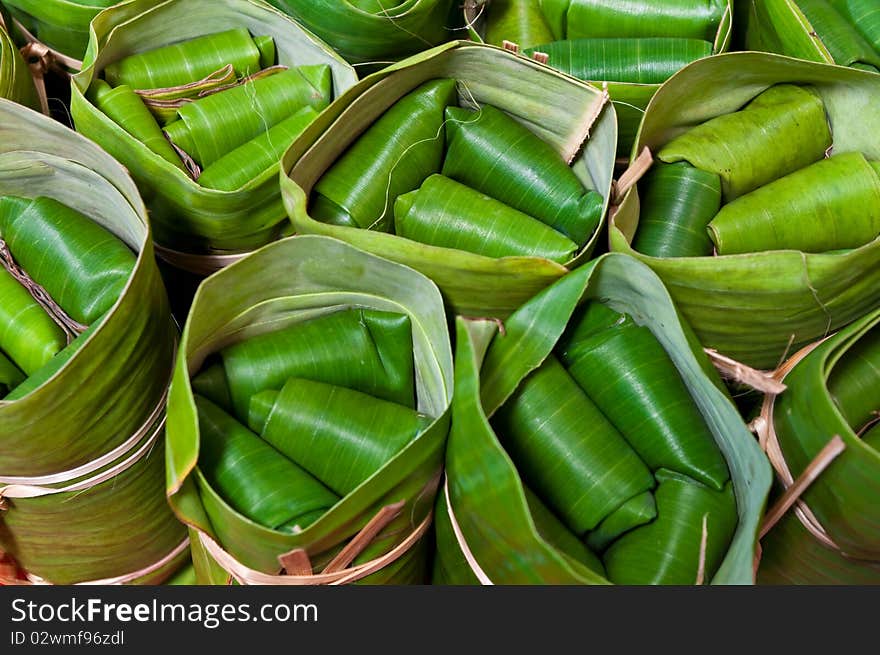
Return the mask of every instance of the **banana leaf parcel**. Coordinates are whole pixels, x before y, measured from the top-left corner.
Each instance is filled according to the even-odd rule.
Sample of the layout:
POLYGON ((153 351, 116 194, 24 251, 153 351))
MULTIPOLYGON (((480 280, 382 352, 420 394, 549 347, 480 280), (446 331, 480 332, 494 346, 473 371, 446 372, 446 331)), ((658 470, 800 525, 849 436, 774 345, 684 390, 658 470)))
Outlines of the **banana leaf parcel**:
POLYGON ((611 249, 636 255, 656 271, 704 344, 753 367, 774 369, 790 353, 880 306, 880 176, 880 115, 873 109, 880 100, 880 75, 761 53, 733 53, 694 63, 670 80, 652 101, 641 128, 637 149, 648 147, 656 156, 655 168, 628 194, 610 224, 611 249))
POLYGON ((816 62, 836 64, 874 72, 880 72, 880 13, 874 0, 749 0, 741 9, 747 49, 777 53, 816 62))
POLYGON ((104 9, 116 4, 119 0, 3 0, 2 4, 8 8, 13 18, 28 32, 28 36, 35 39, 60 54, 70 63, 82 61, 89 41, 89 25, 93 18, 104 9))
POLYGON ((320 0, 270 0, 271 4, 288 13, 331 46, 348 61, 354 64, 379 64, 401 59, 449 40, 452 34, 452 10, 458 4, 452 0, 320 0))
POLYGON ((286 219, 277 184, 277 162, 288 143, 331 99, 356 82, 355 72, 329 48, 279 11, 257 0, 168 0, 158 3, 145 0, 132 0, 104 12, 93 22, 93 38, 81 72, 73 80, 71 111, 77 130, 97 142, 130 170, 148 205, 159 253, 176 266, 204 275, 277 238, 286 219))
POLYGON ((759 521, 771 483, 770 467, 688 327, 679 317, 662 283, 645 265, 628 256, 609 254, 575 271, 525 304, 505 322, 503 331, 489 321, 458 319, 453 421, 447 452, 446 488, 438 497, 434 581, 446 584, 696 584, 751 584, 759 521))
POLYGON ((296 139, 282 160, 282 196, 296 232, 329 235, 381 256, 410 266, 432 278, 456 311, 467 315, 504 316, 565 273, 589 259, 603 221, 614 163, 615 119, 605 95, 590 86, 495 47, 455 41, 370 75, 340 98, 296 139))
POLYGON ((880 584, 880 518, 876 501, 880 472, 880 431, 876 427, 880 418, 880 311, 874 311, 821 343, 804 349, 783 367, 786 391, 763 404, 766 432, 762 435, 781 484, 788 488, 835 436, 841 439, 845 448, 799 497, 799 502, 763 537, 758 582, 770 584, 880 584))
POLYGON ((58 584, 92 581, 159 582, 187 559, 186 533, 162 498, 164 404, 172 370, 176 333, 154 257, 146 211, 132 180, 115 160, 87 140, 48 118, 8 101, 0 99, 0 260, 0 336, 0 500, 0 547, 33 576, 58 584))
POLYGON ((173 510, 190 529, 195 567, 200 583, 226 584, 231 578, 242 584, 318 584, 363 581, 371 583, 416 583, 425 581, 428 543, 423 537, 430 524, 435 493, 441 477, 452 393, 452 355, 441 295, 431 281, 411 269, 363 252, 335 239, 306 235, 275 242, 212 276, 201 285, 185 328, 169 400, 167 491, 173 510))
POLYGON ((698 59, 726 51, 730 43, 733 18, 733 0, 640 0, 624 3, 602 0, 465 0, 464 9, 465 19, 473 38, 493 45, 514 44, 528 57, 545 57, 549 66, 600 86, 607 85, 618 116, 619 126, 619 155, 624 158, 630 151, 645 109, 659 86, 682 67, 698 59))
POLYGON ((8 18, 0 6, 0 98, 5 98, 34 109, 39 109, 39 103, 31 73, 17 46, 7 30, 7 24, 8 18))

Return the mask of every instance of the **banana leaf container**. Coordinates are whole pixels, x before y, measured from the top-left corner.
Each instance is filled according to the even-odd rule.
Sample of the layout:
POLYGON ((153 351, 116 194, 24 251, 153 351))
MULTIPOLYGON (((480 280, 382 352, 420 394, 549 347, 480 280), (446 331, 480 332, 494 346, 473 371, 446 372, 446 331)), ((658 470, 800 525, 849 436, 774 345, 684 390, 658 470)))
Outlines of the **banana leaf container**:
POLYGON ((62 63, 74 70, 78 70, 89 41, 89 26, 92 19, 104 9, 116 4, 118 0, 5 0, 2 4, 8 8, 12 16, 26 32, 25 36, 27 40, 40 42, 57 54, 62 63))
POLYGON ((0 6, 0 97, 8 99, 33 109, 39 109, 39 102, 31 73, 18 48, 7 30, 9 19, 0 6))
POLYGON ((337 238, 380 256, 412 267, 431 278, 457 313, 480 316, 505 316, 533 295, 590 258, 601 228, 601 222, 572 259, 562 264, 538 257, 511 257, 493 258, 450 248, 431 246, 379 231, 321 222, 309 215, 309 199, 315 185, 353 142, 397 101, 427 81, 439 78, 455 79, 459 104, 471 107, 485 102, 507 113, 546 142, 569 165, 584 188, 598 193, 607 207, 615 158, 616 120, 604 94, 591 86, 497 47, 458 41, 422 53, 367 77, 339 98, 294 142, 282 160, 281 194, 295 231, 300 234, 320 234, 337 238))
MULTIPOLYGON (((682 32, 681 15, 691 11, 698 15, 706 13, 704 5, 719 5, 717 32, 710 36, 702 35, 701 39, 708 39, 704 53, 694 49, 697 41, 690 36, 685 48, 691 48, 689 59, 725 52, 730 48, 733 22, 733 1, 681 3, 682 11, 664 15, 664 8, 657 8, 658 15, 640 22, 631 14, 621 19, 619 10, 612 1, 603 3, 590 0, 587 4, 594 13, 585 18, 581 31, 588 36, 593 24, 605 13, 610 24, 616 19, 624 25, 623 29, 601 34, 606 40, 606 48, 601 47, 587 56, 586 66, 596 69, 618 70, 623 75, 639 77, 643 69, 656 76, 658 70, 665 70, 670 65, 659 63, 670 56, 674 46, 651 37, 685 37, 688 33, 682 32), (630 37, 642 39, 633 56, 614 51, 615 40, 630 37), (628 24, 633 31, 625 31, 628 24), (650 25, 645 32, 645 22, 650 25)), ((561 18, 554 15, 565 2, 536 0, 465 0, 463 9, 466 24, 473 40, 499 45, 505 40, 529 51, 528 56, 534 51, 549 55, 548 65, 582 77, 563 54, 547 50, 546 44, 570 37, 550 25, 561 18), (557 63, 561 55, 564 62, 557 63)), ((626 157, 632 147, 645 109, 664 79, 645 82, 599 79, 587 80, 596 85, 608 89, 618 117, 619 140, 618 149, 620 157, 626 157)), ((645 13, 653 10, 648 1, 629 11, 645 13)), ((675 71, 670 70, 664 74, 667 78, 675 71)))
MULTIPOLYGON (((498 413, 531 373, 545 363, 581 303, 590 300, 632 317, 636 324, 649 328, 672 362, 726 462, 737 506, 732 535, 726 548, 715 555, 717 571, 706 570, 704 581, 716 584, 751 584, 759 523, 771 482, 771 468, 685 322, 681 319, 659 278, 645 265, 628 256, 611 253, 588 264, 541 293, 510 317, 500 334, 496 322, 458 318, 453 424, 447 449, 446 485, 437 500, 435 584, 605 584, 609 582, 600 572, 569 555, 585 546, 561 540, 545 508, 539 512, 526 485, 537 493, 534 476, 528 483, 496 431, 498 413)), ((688 565, 694 577, 684 584, 696 584, 701 576, 696 556, 688 565)), ((595 422, 583 418, 580 429, 595 429, 595 422)), ((636 371, 647 362, 632 362, 631 371, 636 371)), ((703 540, 707 533, 704 516, 703 540)))
POLYGON ((431 522, 433 503, 442 472, 452 393, 452 352, 440 293, 428 279, 407 267, 373 256, 340 241, 320 236, 298 236, 273 243, 207 279, 198 290, 183 336, 170 394, 167 439, 167 495, 176 514, 190 529, 194 564, 200 584, 338 584, 362 580, 367 583, 420 583, 425 579, 428 541, 423 537, 431 522), (423 432, 313 522, 294 533, 264 527, 238 512, 207 478, 203 463, 205 439, 191 379, 209 355, 243 341, 352 308, 380 310, 410 317, 417 411, 430 420, 423 432))
POLYGON ((874 311, 827 339, 802 350, 779 370, 787 390, 777 397, 768 397, 763 406, 761 438, 774 466, 780 486, 787 489, 836 436, 842 440, 843 450, 818 476, 784 517, 768 531, 762 542, 763 553, 757 579, 764 584, 880 584, 880 540, 876 497, 880 468, 876 426, 880 404, 880 312, 874 311))
MULTIPOLYGON (((660 276, 676 303, 704 345, 754 367, 774 369, 787 355, 880 306, 880 241, 838 253, 810 254, 794 250, 769 250, 764 252, 721 256, 658 258, 638 254, 630 245, 640 223, 639 193, 631 188, 609 225, 610 249, 639 257, 660 276)), ((647 146, 654 152, 690 128, 718 116, 734 112, 770 86, 785 83, 811 85, 821 97, 833 137, 834 154, 861 152, 869 160, 880 159, 880 117, 874 109, 880 97, 880 78, 870 73, 761 53, 731 53, 693 63, 666 83, 649 106, 634 153, 647 146)))
POLYGON ((452 9, 457 3, 447 0, 406 0, 386 3, 368 0, 270 0, 272 4, 290 15, 334 48, 340 55, 353 64, 388 64, 451 39, 452 9))
POLYGON ((745 44, 748 49, 781 54, 805 60, 857 68, 880 73, 880 19, 877 15, 877 4, 871 0, 748 0, 737 10, 744 30, 745 44))
POLYGON ((162 497, 164 404, 171 375, 177 330, 170 316, 166 294, 155 263, 146 210, 133 182, 118 163, 92 143, 50 119, 6 100, 0 100, 0 195, 52 198, 84 214, 124 242, 138 256, 129 280, 112 308, 69 348, 48 375, 30 377, 31 389, 14 400, 0 400, 0 494, 4 503, 0 516, 0 547, 32 575, 55 584, 102 580, 158 582, 188 557, 186 534, 162 497))
POLYGON ((91 38, 82 71, 73 78, 71 112, 78 131, 96 142, 125 165, 135 179, 148 207, 159 254, 176 266, 205 276, 248 252, 277 238, 286 220, 278 189, 276 171, 272 168, 235 191, 222 191, 204 188, 182 169, 149 149, 95 107, 85 96, 91 84, 108 65, 129 55, 209 34, 245 27, 252 35, 271 36, 274 40, 279 64, 290 66, 321 64, 330 66, 334 96, 355 83, 355 72, 328 47, 288 17, 260 0, 169 0, 157 3, 151 0, 132 0, 101 13, 93 22, 91 38))

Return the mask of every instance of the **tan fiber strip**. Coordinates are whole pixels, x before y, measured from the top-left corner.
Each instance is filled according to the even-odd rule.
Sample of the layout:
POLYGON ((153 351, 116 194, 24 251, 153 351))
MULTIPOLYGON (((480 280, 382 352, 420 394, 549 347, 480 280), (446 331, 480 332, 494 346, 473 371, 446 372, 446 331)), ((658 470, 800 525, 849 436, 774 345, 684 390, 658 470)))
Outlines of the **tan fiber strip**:
POLYGON ((466 541, 459 525, 452 506, 449 493, 448 478, 444 478, 444 493, 447 510, 451 525, 459 547, 469 566, 474 574, 482 585, 486 586, 495 585, 479 564, 470 549, 466 541))
POLYGON ((835 435, 817 455, 793 484, 787 488, 782 496, 767 513, 763 522, 759 538, 763 538, 778 522, 808 488, 846 448, 845 444, 839 435, 835 435))
POLYGON ((197 275, 208 276, 246 257, 254 251, 224 255, 197 255, 178 251, 164 247, 158 244, 154 244, 157 255, 170 264, 178 268, 197 275))
POLYGON ((310 575, 271 575, 252 569, 239 562, 208 535, 196 529, 201 543, 215 561, 230 574, 231 578, 244 585, 277 585, 294 586, 317 585, 339 585, 354 582, 370 575, 393 563, 411 549, 427 531, 434 515, 430 512, 418 527, 401 543, 383 556, 352 568, 332 573, 325 573, 310 575))
POLYGON ((625 172, 621 175, 619 179, 612 184, 612 196, 611 205, 619 206, 622 203, 628 191, 640 181, 642 177, 646 174, 653 164, 653 156, 649 148, 646 146, 625 172))
POLYGON ((740 383, 765 394, 778 395, 787 389, 786 385, 774 377, 774 373, 758 370, 747 366, 733 359, 721 354, 716 349, 706 348, 704 350, 715 367, 724 378, 740 383))
POLYGON ((297 548, 289 552, 278 557, 279 562, 287 574, 297 576, 305 576, 312 575, 313 569, 310 559, 306 550, 301 548, 297 548))
MULTIPOLYGON (((40 41, 32 34, 17 20, 13 20, 15 27, 30 44, 36 44, 44 48, 52 64, 56 62, 67 68, 78 71, 82 68, 82 61, 69 57, 58 51, 50 48, 40 41)), ((55 65, 53 68, 57 68, 55 65)))
POLYGON ((376 537, 387 525, 400 515, 401 511, 405 505, 405 501, 400 501, 395 504, 383 507, 343 549, 325 568, 322 572, 326 574, 339 572, 348 567, 351 563, 376 537))

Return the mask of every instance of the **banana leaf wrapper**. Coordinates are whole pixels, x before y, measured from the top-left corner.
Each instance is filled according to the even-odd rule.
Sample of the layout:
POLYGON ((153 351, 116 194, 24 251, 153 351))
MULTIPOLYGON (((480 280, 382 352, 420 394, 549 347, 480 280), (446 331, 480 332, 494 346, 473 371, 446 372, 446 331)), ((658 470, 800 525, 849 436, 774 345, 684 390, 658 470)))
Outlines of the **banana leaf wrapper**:
POLYGON ((652 70, 652 77, 662 71, 676 72, 675 63, 689 63, 681 60, 697 53, 697 44, 685 47, 686 57, 668 39, 693 39, 710 43, 709 55, 726 52, 730 46, 733 21, 733 2, 713 0, 696 3, 676 1, 658 3, 639 0, 637 10, 628 5, 594 1, 582 3, 565 0, 504 0, 466 0, 464 4, 465 21, 473 40, 501 46, 505 40, 518 44, 529 57, 539 51, 550 55, 547 65, 602 87, 606 84, 617 114, 619 127, 618 157, 628 156, 635 140, 645 109, 664 78, 649 83, 641 79, 617 79, 627 72, 652 70), (661 17, 677 7, 686 9, 678 12, 683 21, 661 17), (578 12, 583 12, 582 20, 593 11, 596 15, 578 23, 578 12), (699 35, 688 37, 687 24, 699 35), (639 46, 624 44, 630 39, 639 46), (584 45, 567 43, 582 40, 584 45), (566 23, 573 14, 574 23, 566 23))
MULTIPOLYGON (((114 0, 5 0, 3 4, 18 21, 41 42, 67 56, 77 60, 82 60, 89 41, 89 25, 93 18, 104 9, 118 3, 114 0)), ((158 3, 153 0, 152 5, 158 3)))
POLYGON ((403 58, 449 40, 452 34, 451 12, 455 4, 452 0, 409 0, 382 2, 378 0, 269 0, 271 4, 290 15, 331 46, 352 64, 382 63, 403 58))
POLYGON ((317 183, 359 136, 379 119, 394 103, 427 81, 444 78, 456 79, 459 103, 474 109, 473 102, 489 104, 508 113, 550 145, 571 168, 585 189, 598 192, 607 205, 616 140, 614 113, 603 108, 603 95, 590 86, 498 48, 457 41, 413 57, 370 76, 335 102, 298 138, 284 156, 281 183, 285 206, 297 232, 330 235, 388 259, 410 266, 432 278, 456 311, 469 315, 504 316, 559 277, 588 260, 599 235, 596 231, 573 259, 564 265, 538 258, 513 257, 498 259, 413 242, 394 235, 319 222, 308 212, 308 200, 317 183), (589 140, 584 143, 588 128, 589 140))
POLYGON ((839 435, 846 448, 799 497, 805 504, 791 509, 791 515, 783 519, 788 525, 773 527, 762 543, 764 554, 759 576, 762 581, 788 580, 808 584, 876 584, 880 579, 880 520, 875 502, 880 468, 880 455, 874 446, 861 438, 861 434, 880 409, 880 330, 880 312, 874 311, 823 342, 793 365, 783 380, 788 389, 776 398, 770 409, 771 430, 790 475, 796 478, 834 435, 839 435), (833 547, 821 542, 800 523, 799 512, 809 511, 833 543, 833 547))
POLYGON ((880 177, 861 153, 844 153, 818 162, 758 189, 724 206, 707 227, 719 255, 789 249, 812 253, 858 248, 875 240, 880 234, 880 177))
MULTIPOLYGON (((162 400, 172 372, 175 333, 164 288, 155 263, 146 210, 135 186, 122 167, 101 149, 54 121, 8 101, 0 99, 0 196, 48 197, 86 217, 124 243, 137 256, 121 293, 99 320, 52 361, 15 390, 30 387, 26 394, 0 400, 0 429, 5 445, 0 453, 0 485, 72 471, 117 449, 161 414, 162 400), (49 367, 52 374, 35 381, 49 367)), ((150 457, 144 457, 116 476, 92 487, 38 498, 8 497, 8 508, 0 516, 0 548, 10 553, 27 571, 56 583, 103 579, 140 570, 176 551, 186 536, 162 498, 162 446, 154 444, 150 457)))
MULTIPOLYGON (((0 97, 8 99, 26 106, 32 109, 39 110, 39 102, 31 73, 16 44, 4 26, 9 19, 5 14, 0 14, 0 97)), ((0 12, 4 11, 0 7, 0 12)))
MULTIPOLYGON (((220 255, 251 250, 277 238, 286 220, 277 185, 277 169, 272 165, 242 187, 229 191, 204 188, 176 165, 167 161, 129 134, 85 98, 86 90, 108 65, 130 55, 167 45, 231 29, 246 28, 250 34, 273 39, 277 52, 277 64, 288 66, 330 65, 335 96, 356 82, 355 72, 328 47, 294 23, 290 18, 261 2, 245 0, 167 0, 157 4, 149 0, 131 0, 102 13, 93 23, 94 36, 82 70, 75 78, 72 88, 71 112, 78 131, 95 141, 126 166, 137 183, 150 210, 156 241, 167 250, 198 255, 220 255)), ((200 269, 220 267, 226 262, 195 265, 187 260, 178 264, 200 269)))
POLYGON ((877 7, 856 1, 839 0, 753 0, 749 4, 743 23, 745 34, 745 44, 748 49, 777 53, 810 61, 848 66, 876 72, 880 66, 880 52, 876 17, 871 24, 871 10, 877 7), (860 32, 866 27, 872 31, 867 34, 860 32))
POLYGON ((110 64, 104 68, 105 79, 114 87, 125 85, 135 89, 158 89, 182 86, 206 77, 231 64, 237 78, 247 77, 274 64, 274 45, 271 39, 254 39, 246 29, 238 28, 199 37, 180 43, 172 44, 130 56, 110 64))
POLYGON ((0 399, 24 381, 25 377, 24 373, 4 354, 0 352, 0 399))
MULTIPOLYGON (((355 567, 383 555, 400 545, 430 514, 442 466, 452 392, 452 357, 441 296, 433 283, 413 270, 363 252, 339 241, 317 236, 297 236, 268 246, 206 280, 198 292, 183 335, 169 403, 167 487, 171 506, 192 531, 194 563, 201 583, 224 583, 229 574, 206 546, 205 535, 216 541, 241 564, 272 576, 274 582, 285 583, 278 557, 299 548, 305 550, 317 573, 384 507, 405 501, 400 514, 384 528, 354 562, 355 567), (387 463, 319 517, 295 534, 271 529, 237 513, 207 481, 197 465, 200 455, 199 423, 190 380, 211 354, 290 329, 344 314, 346 309, 402 314, 410 318, 415 380, 415 411, 428 418, 428 425, 387 463)), ((423 580, 426 542, 422 538, 418 544, 392 563, 363 580, 375 583, 415 582, 423 580)), ((315 354, 325 347, 340 348, 337 342, 313 341, 315 354)), ((265 420, 265 411, 254 413, 256 427, 265 420)), ((298 412, 299 404, 290 404, 287 411, 298 412)), ((259 391, 254 394, 254 401, 266 399, 259 391)), ((229 373, 228 383, 232 385, 236 374, 229 373)), ((309 582, 302 574, 293 580, 309 582)), ((277 406, 267 416, 270 424, 277 406)))
MULTIPOLYGON (((687 325, 680 318, 660 280, 648 268, 629 257, 611 253, 579 269, 534 298, 506 321, 504 335, 497 335, 496 323, 458 319, 454 420, 447 451, 447 488, 438 500, 437 523, 438 554, 435 580, 450 584, 607 584, 607 578, 572 557, 571 549, 564 549, 532 512, 524 482, 489 420, 547 359, 581 302, 588 299, 605 303, 616 312, 624 312, 649 329, 669 355, 723 455, 730 472, 732 491, 736 499, 736 530, 711 581, 716 584, 751 584, 758 526, 771 482, 770 468, 687 325)), ((627 512, 646 515, 643 499, 636 495, 627 512)), ((605 563, 629 561, 631 567, 639 564, 623 552, 605 563)), ((661 487, 678 474, 659 474, 661 487)), ((696 552, 692 552, 693 583, 697 580, 696 552)), ((689 539, 693 540, 693 516, 689 517, 689 539)), ((640 535, 636 529, 620 538, 627 539, 640 535)), ((622 550, 636 547, 619 541, 622 550)), ((660 498, 660 509, 668 505, 666 498, 660 498)), ((682 498, 680 494, 668 493, 667 498, 682 498)), ((611 532, 614 526, 599 526, 611 532)))
MULTIPOLYGON (((643 256, 629 246, 638 229, 640 212, 638 192, 629 191, 609 227, 611 249, 639 257, 659 274, 679 308, 704 345, 756 368, 775 368, 786 354, 866 314, 880 304, 880 244, 876 241, 848 252, 812 254, 790 251, 771 251, 730 256, 661 258, 643 256)), ((880 97, 880 76, 761 53, 733 53, 692 64, 667 83, 650 106, 641 130, 637 148, 647 147, 656 152, 674 138, 711 119, 737 111, 764 90, 776 84, 811 85, 821 96, 832 131, 835 153, 860 152, 871 162, 880 157, 880 117, 870 109, 880 97)), ((776 157, 770 152, 760 157, 776 157)))
POLYGON ((880 54, 880 16, 877 11, 877 5, 870 0, 831 0, 831 4, 844 16, 848 19, 873 47, 880 54))

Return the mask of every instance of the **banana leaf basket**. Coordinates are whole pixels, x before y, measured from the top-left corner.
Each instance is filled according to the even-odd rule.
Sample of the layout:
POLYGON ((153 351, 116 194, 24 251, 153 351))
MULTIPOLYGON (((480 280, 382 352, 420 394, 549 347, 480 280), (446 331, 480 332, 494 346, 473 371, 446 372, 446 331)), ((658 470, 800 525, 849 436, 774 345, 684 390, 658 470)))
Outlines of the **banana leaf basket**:
POLYGON ((378 2, 371 0, 270 0, 272 4, 290 15, 330 45, 349 62, 356 65, 387 64, 450 40, 453 22, 452 10, 457 3, 450 0, 406 0, 395 2, 378 2))
POLYGON ((354 71, 328 47, 288 17, 260 0, 168 0, 158 3, 151 0, 130 0, 101 13, 93 22, 90 44, 81 73, 73 77, 71 111, 77 130, 95 141, 126 166, 136 181, 149 209, 159 254, 176 266, 204 276, 279 236, 285 219, 274 166, 233 191, 202 187, 184 170, 147 147, 96 107, 85 95, 104 69, 127 56, 203 36, 246 27, 253 37, 273 37, 278 64, 288 66, 329 65, 333 96, 340 94, 357 80, 354 71))
MULTIPOLYGON (((647 257, 630 246, 638 232, 641 212, 659 210, 661 221, 679 212, 697 212, 697 206, 684 199, 678 211, 665 204, 650 203, 640 209, 641 184, 629 190, 609 226, 611 250, 635 255, 650 266, 664 282, 677 305, 704 345, 753 367, 775 369, 789 354, 880 306, 880 240, 874 239, 861 246, 823 252, 807 252, 794 248, 715 256, 647 257)), ((662 87, 648 108, 634 153, 646 147, 655 153, 690 129, 717 117, 736 111, 776 84, 811 98, 824 138, 831 140, 834 155, 824 163, 822 139, 813 144, 822 167, 859 155, 872 162, 880 158, 880 116, 874 109, 880 99, 880 77, 870 73, 760 53, 730 53, 694 63, 680 72, 662 87), (815 90, 809 93, 796 85, 806 85, 815 90)), ((798 159, 803 143, 772 133, 780 140, 747 161, 746 174, 785 175, 776 165, 780 158, 798 159)), ((847 208, 859 221, 876 214, 875 201, 847 208)), ((732 149, 750 147, 735 134, 727 134, 732 149)), ((752 196, 748 194, 736 199, 725 208, 752 196)), ((810 185, 795 195, 807 197, 810 185)), ((782 113, 786 121, 798 115, 782 113)))
MULTIPOLYGON (((0 195, 24 198, 47 198, 81 213, 89 229, 109 232, 131 261, 131 273, 119 280, 108 310, 51 360, 0 401, 0 498, 0 547, 33 576, 59 585, 87 581, 159 582, 189 557, 185 532, 162 498, 164 406, 172 369, 177 330, 170 316, 167 297, 155 263, 146 211, 135 186, 122 167, 94 144, 44 116, 6 100, 0 102, 0 195)), ((41 234, 44 251, 75 252, 81 235, 68 231, 41 234)), ((72 269, 51 273, 63 286, 82 274, 72 269)), ((6 336, 35 334, 31 324, 7 327, 6 336)), ((97 263, 108 277, 112 261, 103 259, 97 263)), ((12 227, 4 228, 4 238, 12 238, 12 227)), ((23 252, 10 240, 11 253, 23 252)), ((105 241, 101 250, 113 250, 105 241)))
POLYGON ((748 49, 777 53, 811 61, 834 64, 880 73, 880 23, 876 3, 871 0, 747 0, 739 10, 745 35, 745 44, 748 49))
MULTIPOLYGON (((433 283, 415 271, 364 252, 342 242, 322 236, 298 236, 273 243, 207 279, 198 290, 183 336, 170 394, 167 439, 167 494, 175 513, 190 528, 195 569, 201 584, 266 584, 419 583, 425 580, 428 543, 424 536, 430 525, 434 498, 441 476, 452 394, 452 355, 441 297, 433 283), (247 412, 262 395, 239 394, 241 375, 261 376, 287 357, 304 357, 309 374, 297 367, 298 376, 344 376, 372 356, 326 326, 356 313, 354 330, 362 335, 378 314, 394 313, 395 332, 373 332, 365 347, 371 354, 383 345, 401 353, 398 359, 379 354, 384 366, 396 370, 391 361, 409 361, 409 389, 424 428, 384 463, 352 479, 359 460, 348 459, 345 452, 365 452, 360 444, 371 425, 350 432, 354 450, 330 450, 340 437, 322 443, 307 440, 329 422, 361 419, 362 411, 333 412, 321 403, 318 415, 307 414, 314 390, 328 388, 294 378, 259 384, 278 400, 268 414, 263 413, 264 430, 253 427, 252 414, 235 413, 257 433, 251 434, 221 411, 222 397, 212 408, 199 370, 208 357, 219 352, 234 407, 244 398, 247 412), (309 506, 310 521, 270 518, 259 510, 295 476, 323 482, 339 495, 309 506), (273 426, 286 425, 274 417, 313 416, 289 419, 302 427, 287 445, 308 444, 298 473, 256 474, 254 467, 279 459, 270 444, 286 455, 288 451, 268 434, 273 426), (250 459, 249 469, 223 481, 220 450, 234 447, 234 439, 247 440, 263 454, 250 459), (234 359, 256 343, 273 344, 259 347, 276 359, 234 359), (294 401, 282 409, 282 397, 293 387, 309 391, 289 396, 294 401), (271 494, 253 490, 262 482, 270 483, 271 494), (274 339, 280 335, 289 335, 282 349, 274 339)), ((411 410, 383 402, 381 442, 388 441, 401 413, 414 416, 411 410)), ((306 499, 306 492, 295 492, 280 510, 293 513, 294 498, 306 499)), ((331 387, 348 398, 359 391, 331 387)), ((327 499, 327 490, 321 486, 316 495, 327 499)), ((290 459, 277 465, 290 472, 290 459)))
POLYGON ((626 157, 632 147, 645 109, 660 85, 679 68, 695 59, 727 51, 730 45, 733 22, 733 0, 684 1, 675 3, 639 2, 622 10, 616 3, 588 0, 465 0, 463 12, 472 39, 501 47, 505 42, 525 56, 547 58, 547 65, 608 89, 618 117, 619 129, 618 156, 626 157))
POLYGON ((0 6, 0 97, 8 99, 33 109, 39 109, 39 102, 33 80, 28 66, 8 31, 7 26, 10 20, 0 6))
MULTIPOLYGON (((684 517, 697 498, 678 506, 662 500, 664 481, 656 488, 657 516, 655 523, 626 532, 603 553, 608 575, 623 584, 646 584, 638 570, 661 562, 648 581, 662 581, 669 570, 682 566, 677 583, 752 584, 758 527, 772 479, 769 465, 686 323, 681 319, 663 285, 647 266, 628 256, 612 253, 586 265, 542 292, 505 321, 502 332, 494 321, 458 319, 453 423, 447 450, 446 484, 437 501, 435 584, 608 584, 609 580, 594 555, 587 558, 570 518, 604 494, 607 483, 615 474, 596 470, 587 490, 578 482, 565 491, 565 480, 609 456, 599 448, 588 458, 578 458, 576 441, 566 456, 540 462, 537 469, 528 464, 538 453, 534 435, 524 443, 515 440, 516 425, 504 417, 512 398, 517 399, 513 417, 539 428, 566 414, 566 407, 577 407, 571 422, 583 444, 605 419, 585 416, 586 407, 574 402, 572 393, 557 407, 559 393, 534 404, 532 411, 525 406, 526 389, 551 370, 563 370, 551 361, 564 361, 573 338, 568 326, 585 302, 629 315, 645 336, 649 329, 661 359, 646 355, 626 361, 618 376, 610 376, 605 368, 607 357, 586 373, 602 378, 588 390, 597 405, 600 401, 593 391, 604 393, 603 413, 610 401, 625 414, 645 416, 639 408, 653 382, 646 378, 637 384, 643 393, 610 398, 608 389, 643 372, 656 374, 655 364, 664 359, 670 370, 659 386, 671 385, 677 373, 682 382, 674 402, 653 400, 652 415, 691 399, 696 413, 688 422, 691 434, 697 434, 701 417, 706 426, 704 446, 725 460, 715 469, 729 475, 728 502, 736 505, 724 538, 720 538, 723 522, 711 515, 684 517), (686 555, 667 556, 695 537, 702 547, 685 548, 686 555), (632 556, 633 539, 654 553, 632 556), (689 522, 697 534, 674 533, 689 522), (558 498, 585 496, 566 507, 558 498), (675 528, 669 531, 662 524, 675 514, 675 528), (555 488, 547 486, 548 472, 556 476, 555 488), (569 531, 560 528, 560 519, 564 520, 569 531), (545 505, 534 500, 539 493, 545 505)), ((592 549, 597 532, 612 535, 608 518, 586 538, 592 549)), ((632 468, 616 453, 609 461, 608 471, 632 468)), ((539 440, 549 445, 567 428, 559 425, 539 440)), ((594 347, 607 354, 609 341, 592 342, 594 347)), ((625 486, 637 476, 624 475, 618 482, 625 486)), ((618 426, 621 412, 607 414, 618 426)), ((581 380, 570 366, 568 373, 581 380)))
POLYGON ((803 349, 781 367, 778 376, 788 387, 781 395, 767 398, 762 409, 759 434, 783 489, 789 489, 824 451, 837 453, 800 496, 794 506, 762 538, 763 553, 757 579, 765 584, 880 584, 880 543, 876 498, 880 469, 876 426, 880 412, 880 337, 880 312, 874 311, 827 339, 803 349))
MULTIPOLYGON (((328 235, 388 259, 410 266, 432 278, 456 312, 476 316, 505 316, 537 292, 589 259, 598 237, 609 197, 615 157, 616 120, 604 94, 587 84, 496 47, 458 41, 422 53, 365 78, 336 101, 292 145, 282 160, 281 188, 285 205, 296 233, 328 235), (572 256, 557 261, 535 256, 506 256, 497 258, 449 247, 430 245, 379 230, 315 220, 309 202, 314 190, 337 161, 355 165, 342 157, 364 132, 392 114, 391 109, 430 82, 440 79, 457 82, 452 102, 475 110, 488 103, 527 129, 526 138, 540 137, 544 150, 550 145, 552 157, 569 163, 581 193, 599 194, 596 222, 572 256)), ((394 155, 395 138, 370 146, 370 152, 380 152, 392 165, 388 174, 371 174, 350 187, 378 193, 386 208, 395 203, 389 196, 396 165, 408 151, 394 155)), ((445 128, 448 139, 453 121, 438 119, 439 131, 433 124, 416 144, 437 143, 445 128)), ((480 175, 488 174, 498 162, 473 158, 468 167, 480 175)), ((492 173, 502 179, 523 178, 522 173, 492 173)), ((404 130, 416 123, 403 121, 392 128, 404 130)), ((460 213, 460 207, 450 211, 453 224, 460 213)), ((552 179, 542 188, 553 187, 552 179)))

